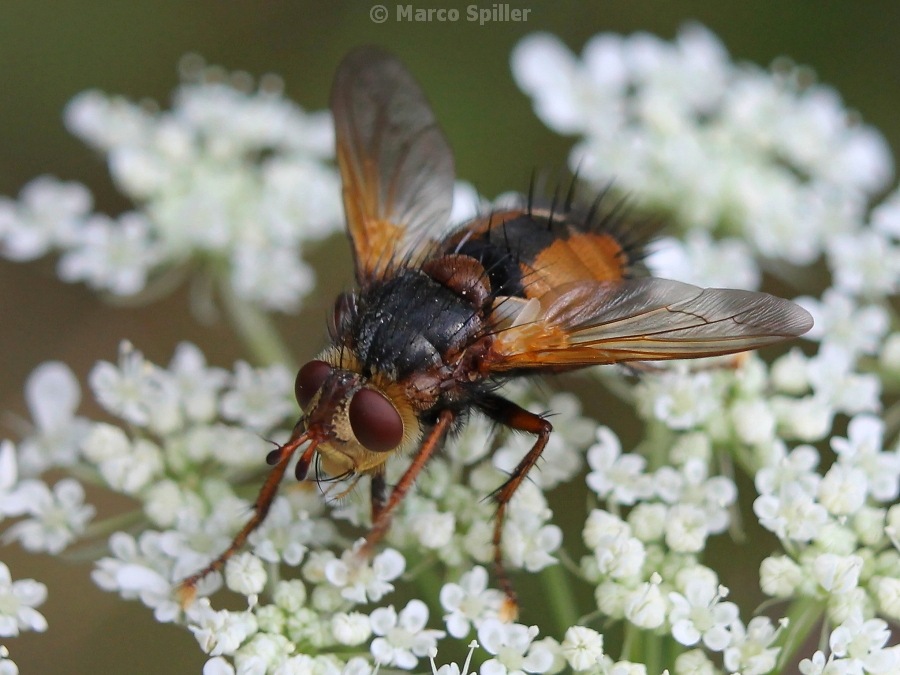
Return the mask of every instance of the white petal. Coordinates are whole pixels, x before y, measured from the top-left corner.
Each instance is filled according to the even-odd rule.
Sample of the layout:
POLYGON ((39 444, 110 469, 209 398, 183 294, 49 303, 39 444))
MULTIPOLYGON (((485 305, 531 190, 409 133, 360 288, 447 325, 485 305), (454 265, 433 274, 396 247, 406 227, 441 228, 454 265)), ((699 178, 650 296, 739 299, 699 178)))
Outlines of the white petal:
POLYGON ((80 402, 81 391, 77 379, 68 366, 58 361, 48 361, 38 366, 30 375, 25 386, 25 397, 30 411, 38 428, 43 431, 51 431, 60 428, 70 421, 80 402))
POLYGON ((18 479, 16 452, 14 444, 11 441, 5 440, 0 443, 0 494, 7 492, 15 485, 18 479))
POLYGON ((394 627, 397 623, 397 615, 392 605, 386 608, 379 608, 373 611, 370 616, 371 625, 373 632, 380 635, 384 635, 394 627))
POLYGON ((423 630, 428 620, 428 609, 425 603, 417 599, 412 599, 401 612, 399 618, 399 625, 412 633, 416 633, 423 630))

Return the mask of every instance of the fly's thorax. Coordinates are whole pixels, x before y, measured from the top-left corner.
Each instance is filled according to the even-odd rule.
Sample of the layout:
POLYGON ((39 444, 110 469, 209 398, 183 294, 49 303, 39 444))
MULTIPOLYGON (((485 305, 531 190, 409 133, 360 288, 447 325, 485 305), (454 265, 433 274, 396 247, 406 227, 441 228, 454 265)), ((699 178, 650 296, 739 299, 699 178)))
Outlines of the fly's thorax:
POLYGON ((329 348, 317 358, 304 365, 298 373, 295 388, 298 402, 304 411, 304 424, 310 436, 318 441, 318 450, 324 470, 331 475, 375 473, 391 456, 413 451, 422 436, 421 424, 404 388, 384 374, 363 375, 360 371, 358 359, 345 349, 329 348))

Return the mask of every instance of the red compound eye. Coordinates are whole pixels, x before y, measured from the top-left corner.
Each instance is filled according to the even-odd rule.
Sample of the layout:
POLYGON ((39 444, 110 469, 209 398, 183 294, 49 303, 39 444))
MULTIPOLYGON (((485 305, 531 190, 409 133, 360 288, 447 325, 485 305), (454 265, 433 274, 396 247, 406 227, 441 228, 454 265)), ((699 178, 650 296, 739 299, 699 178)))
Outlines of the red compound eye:
POLYGON ((353 432, 361 444, 367 449, 374 452, 383 452, 392 450, 399 446, 403 437, 403 422, 398 412, 391 402, 382 394, 372 389, 363 388, 355 393, 350 403, 349 410, 349 419, 353 432))
POLYGON ((303 409, 306 410, 310 402, 329 376, 333 369, 331 365, 321 360, 312 360, 300 368, 295 381, 295 394, 298 402, 303 409))

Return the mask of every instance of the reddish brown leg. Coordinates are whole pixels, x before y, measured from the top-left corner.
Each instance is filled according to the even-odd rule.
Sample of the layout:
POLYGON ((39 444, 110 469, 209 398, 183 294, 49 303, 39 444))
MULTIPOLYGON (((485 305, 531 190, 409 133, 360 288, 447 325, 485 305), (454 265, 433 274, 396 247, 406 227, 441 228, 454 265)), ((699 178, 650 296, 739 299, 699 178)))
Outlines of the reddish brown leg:
POLYGON ((384 486, 384 477, 377 474, 373 477, 372 491, 373 519, 372 528, 367 536, 366 541, 360 552, 364 555, 369 555, 375 546, 388 530, 394 510, 400 503, 440 443, 447 430, 455 418, 455 413, 445 410, 440 413, 437 421, 422 443, 412 463, 395 486, 386 502, 376 505, 376 497, 380 488, 383 496, 384 486), (378 481, 381 481, 381 488, 378 487, 378 481))
POLYGON ((502 531, 508 503, 530 470, 538 460, 548 441, 553 426, 545 419, 524 409, 512 402, 497 396, 490 396, 479 403, 479 408, 493 420, 511 429, 528 432, 537 436, 537 441, 512 472, 509 478, 493 495, 497 503, 493 535, 494 563, 499 583, 507 598, 506 612, 512 617, 516 617, 518 605, 515 590, 503 564, 502 551, 502 531))
MULTIPOLYGON (((299 423, 295 428, 289 441, 269 455, 269 461, 274 465, 260 491, 255 502, 253 515, 234 538, 228 548, 203 569, 181 581, 176 591, 183 605, 188 606, 194 599, 197 583, 210 574, 222 569, 226 563, 244 544, 251 533, 265 520, 292 455, 297 448, 309 439, 299 423)), ((307 464, 316 445, 314 441, 304 453, 307 464)))

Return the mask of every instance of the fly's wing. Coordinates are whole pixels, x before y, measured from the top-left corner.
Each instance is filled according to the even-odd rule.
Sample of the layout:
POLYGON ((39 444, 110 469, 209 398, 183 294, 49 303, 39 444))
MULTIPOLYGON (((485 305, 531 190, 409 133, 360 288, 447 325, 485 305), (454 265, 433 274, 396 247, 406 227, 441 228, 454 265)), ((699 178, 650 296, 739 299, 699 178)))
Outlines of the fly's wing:
POLYGON ((355 261, 357 281, 364 287, 398 266, 414 262, 430 247, 435 236, 447 223, 452 203, 454 172, 453 156, 420 87, 398 59, 378 48, 357 49, 344 59, 336 73, 331 96, 331 107, 335 122, 337 159, 343 183, 343 199, 355 261))
POLYGON ((652 278, 607 282, 586 280, 565 284, 537 298, 526 299, 508 298, 499 303, 494 315, 498 330, 486 365, 494 372, 534 368, 570 368, 635 360, 658 360, 712 356, 749 350, 802 335, 812 327, 812 318, 804 309, 789 301, 764 293, 724 289, 705 289, 674 281, 652 278))

